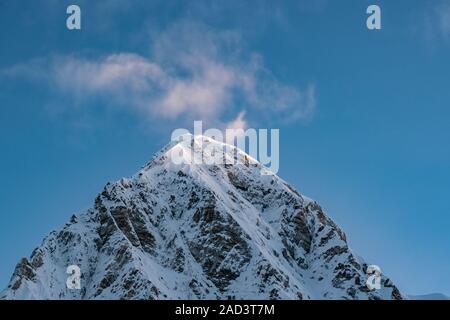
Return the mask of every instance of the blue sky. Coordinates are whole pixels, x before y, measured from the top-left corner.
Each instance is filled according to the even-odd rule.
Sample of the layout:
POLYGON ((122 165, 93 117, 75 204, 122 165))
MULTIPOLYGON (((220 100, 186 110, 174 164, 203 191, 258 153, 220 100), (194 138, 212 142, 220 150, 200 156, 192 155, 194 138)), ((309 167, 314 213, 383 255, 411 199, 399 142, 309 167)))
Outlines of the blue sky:
POLYGON ((3 179, 0 189, 0 287, 4 287, 20 257, 29 255, 48 232, 63 225, 72 214, 89 207, 105 183, 134 173, 159 149, 169 141, 172 130, 181 127, 192 128, 194 119, 201 119, 211 126, 223 127, 240 117, 248 127, 280 128, 280 175, 303 193, 317 200, 347 233, 351 247, 370 262, 376 264, 407 293, 416 294, 435 292, 450 294, 450 237, 449 194, 450 184, 450 89, 450 1, 362 1, 228 1, 94 1, 0 1, 0 172, 3 179), (65 26, 66 6, 78 3, 82 11, 82 31, 68 31, 65 26), (382 31, 369 31, 365 25, 368 4, 379 4, 382 10, 382 31))

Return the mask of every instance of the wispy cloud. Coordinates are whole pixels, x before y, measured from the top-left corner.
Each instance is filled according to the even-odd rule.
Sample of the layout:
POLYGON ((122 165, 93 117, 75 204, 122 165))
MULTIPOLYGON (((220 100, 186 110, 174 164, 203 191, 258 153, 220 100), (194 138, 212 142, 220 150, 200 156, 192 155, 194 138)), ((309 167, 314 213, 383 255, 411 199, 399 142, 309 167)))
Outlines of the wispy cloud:
POLYGON ((441 32, 445 37, 449 37, 450 35, 450 3, 446 2, 438 7, 436 11, 437 11, 439 28, 441 32))
POLYGON ((421 33, 428 44, 434 47, 436 43, 438 43, 443 40, 444 41, 450 41, 450 3, 447 1, 437 1, 429 4, 429 9, 422 12, 423 23, 419 24, 421 33))
POLYGON ((241 111, 234 120, 233 120, 226 125, 226 128, 233 129, 235 130, 240 129, 245 130, 247 127, 247 122, 245 119, 245 112, 243 111, 241 111))
POLYGON ((103 98, 107 105, 121 106, 147 116, 152 119, 200 119, 226 123, 226 116, 239 114, 236 123, 244 123, 242 110, 256 111, 257 116, 281 121, 311 118, 315 108, 315 91, 312 85, 303 90, 281 83, 264 65, 262 57, 255 53, 248 53, 238 33, 230 31, 214 31, 203 25, 185 22, 176 24, 164 32, 156 34, 152 37, 151 52, 148 57, 128 52, 116 53, 101 57, 91 58, 76 56, 58 56, 48 59, 41 59, 14 66, 5 72, 9 75, 19 75, 42 80, 61 93, 75 98, 80 102, 93 96, 103 98))

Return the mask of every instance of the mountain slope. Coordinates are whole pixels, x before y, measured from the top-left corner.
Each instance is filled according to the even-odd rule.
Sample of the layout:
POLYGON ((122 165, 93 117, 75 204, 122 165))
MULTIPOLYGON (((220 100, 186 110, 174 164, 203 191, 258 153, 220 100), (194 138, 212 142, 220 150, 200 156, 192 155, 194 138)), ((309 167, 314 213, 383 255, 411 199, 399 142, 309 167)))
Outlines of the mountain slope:
POLYGON ((450 300, 450 298, 447 296, 441 293, 430 293, 432 294, 414 295, 408 295, 408 299, 413 300, 450 300))
POLYGON ((189 137, 178 143, 170 143, 133 177, 108 184, 97 197, 92 208, 72 218, 61 230, 50 233, 29 258, 24 258, 18 263, 7 289, 0 294, 2 299, 277 299, 401 299, 402 295, 388 278, 382 276, 381 289, 371 291, 365 286, 367 265, 348 248, 345 234, 323 211, 317 203, 301 195, 276 175, 260 175, 266 168, 237 148, 225 149, 223 144, 203 136, 189 137), (170 158, 172 152, 182 152, 184 156, 203 155, 204 160, 214 156, 237 160, 234 165, 174 164, 170 158), (81 290, 67 289, 66 284, 68 265, 79 265, 82 274, 81 290), (200 144, 215 151, 207 155, 201 151, 200 144))

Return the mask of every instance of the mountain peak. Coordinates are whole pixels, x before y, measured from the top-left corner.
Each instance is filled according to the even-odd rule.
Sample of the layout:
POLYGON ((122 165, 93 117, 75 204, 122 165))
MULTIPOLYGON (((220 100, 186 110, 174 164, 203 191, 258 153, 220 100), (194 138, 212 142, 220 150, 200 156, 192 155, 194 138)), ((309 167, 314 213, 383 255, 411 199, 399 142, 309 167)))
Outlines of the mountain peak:
POLYGON ((8 287, 0 296, 5 299, 277 299, 401 299, 402 295, 387 277, 380 275, 380 289, 372 290, 366 286, 368 265, 348 247, 345 233, 328 217, 317 203, 303 196, 278 176, 261 174, 265 167, 241 150, 208 137, 191 135, 172 142, 155 155, 136 175, 106 185, 91 208, 71 219, 61 230, 50 233, 28 259, 23 260, 19 263, 8 287), (81 274, 81 285, 79 291, 66 286, 67 266, 78 266, 81 274), (209 159, 235 160, 231 163, 208 163, 209 159))
POLYGON ((245 164, 245 159, 258 164, 258 161, 242 150, 231 144, 216 140, 212 137, 201 135, 183 134, 185 135, 178 136, 163 148, 153 157, 151 162, 156 159, 164 158, 164 160, 177 158, 179 153, 184 153, 184 160, 189 163, 194 163, 194 160, 201 160, 202 163, 209 164, 223 164, 223 158, 217 157, 218 163, 210 163, 208 162, 211 158, 219 155, 222 156, 226 156, 228 161, 229 159, 232 164, 235 161, 239 161, 245 164), (192 158, 193 154, 200 155, 198 159, 192 158))

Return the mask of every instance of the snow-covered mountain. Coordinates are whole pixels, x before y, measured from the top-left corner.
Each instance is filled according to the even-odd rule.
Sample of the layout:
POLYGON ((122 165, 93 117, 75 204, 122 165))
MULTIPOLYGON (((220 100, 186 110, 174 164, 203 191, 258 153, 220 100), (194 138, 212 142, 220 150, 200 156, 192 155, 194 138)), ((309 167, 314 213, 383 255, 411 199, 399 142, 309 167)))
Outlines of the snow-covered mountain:
POLYGON ((8 286, 0 295, 4 299, 402 299, 402 295, 390 280, 382 275, 380 290, 369 290, 365 284, 367 279, 367 264, 348 247, 345 234, 323 211, 319 204, 301 195, 278 176, 261 174, 266 168, 239 149, 224 150, 224 144, 203 136, 190 137, 181 142, 169 144, 133 177, 107 184, 97 197, 92 208, 72 217, 61 230, 51 232, 28 258, 23 258, 18 264, 8 286), (237 161, 234 165, 174 164, 170 157, 171 152, 200 153, 200 145, 212 147, 221 157, 237 161), (78 265, 81 270, 81 289, 67 289, 66 282, 68 275, 66 271, 69 265, 78 265))
POLYGON ((450 300, 450 298, 447 296, 441 293, 430 293, 432 294, 414 295, 408 295, 408 299, 413 300, 450 300))

